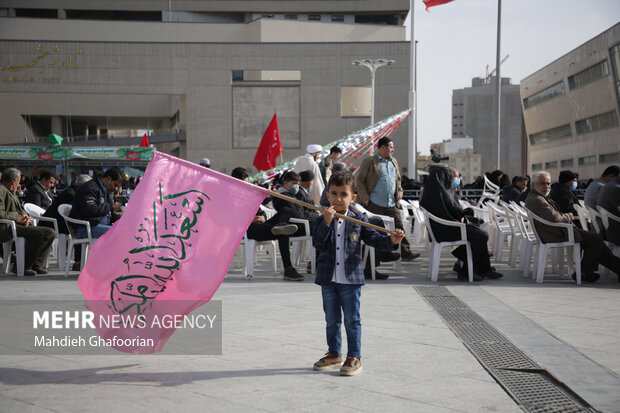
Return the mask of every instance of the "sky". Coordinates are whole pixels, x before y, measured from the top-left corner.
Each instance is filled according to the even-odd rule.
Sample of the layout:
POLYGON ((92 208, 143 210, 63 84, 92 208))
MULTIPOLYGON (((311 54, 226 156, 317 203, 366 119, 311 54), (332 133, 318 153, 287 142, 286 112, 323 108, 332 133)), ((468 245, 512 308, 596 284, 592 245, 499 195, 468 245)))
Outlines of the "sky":
MULTIPOLYGON (((431 143, 440 142, 451 137, 451 104, 452 90, 471 86, 471 78, 484 77, 487 64, 490 71, 495 67, 497 28, 497 0, 458 0, 426 10, 422 0, 415 0, 415 38, 418 42, 418 151, 428 155, 431 143)), ((620 21, 620 0, 502 0, 501 33, 501 58, 509 54, 509 58, 501 65, 501 76, 511 78, 511 84, 518 84, 523 79, 609 28, 620 21)), ((406 23, 408 41, 410 13, 406 23)))

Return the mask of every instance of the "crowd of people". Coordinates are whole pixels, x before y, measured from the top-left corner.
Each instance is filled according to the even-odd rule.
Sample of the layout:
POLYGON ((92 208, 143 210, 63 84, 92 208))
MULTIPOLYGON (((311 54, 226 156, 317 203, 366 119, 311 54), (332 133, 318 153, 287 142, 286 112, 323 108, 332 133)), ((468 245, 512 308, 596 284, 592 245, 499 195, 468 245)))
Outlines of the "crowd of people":
MULTIPOLYGON (((32 276, 49 272, 45 268, 56 233, 51 222, 41 220, 35 227, 32 219, 23 206, 30 203, 44 211, 41 216, 56 219, 59 232, 82 238, 87 238, 86 227, 79 227, 74 231, 67 226, 59 211, 60 205, 65 204, 73 205, 69 217, 90 222, 91 236, 95 239, 101 237, 122 214, 121 203, 117 198, 123 188, 134 189, 140 180, 132 180, 118 168, 114 167, 95 177, 84 174, 76 176, 68 187, 63 178, 50 171, 42 171, 36 180, 27 178, 16 168, 8 168, 3 171, 0 181, 0 218, 14 221, 16 225, 16 236, 25 238, 24 269, 24 276, 32 276)), ((0 227, 0 242, 9 241, 12 237, 10 224, 2 223, 0 227)), ((77 270, 81 269, 79 244, 75 253, 76 261, 72 269, 77 270)), ((18 270, 15 262, 11 269, 15 274, 18 270)))

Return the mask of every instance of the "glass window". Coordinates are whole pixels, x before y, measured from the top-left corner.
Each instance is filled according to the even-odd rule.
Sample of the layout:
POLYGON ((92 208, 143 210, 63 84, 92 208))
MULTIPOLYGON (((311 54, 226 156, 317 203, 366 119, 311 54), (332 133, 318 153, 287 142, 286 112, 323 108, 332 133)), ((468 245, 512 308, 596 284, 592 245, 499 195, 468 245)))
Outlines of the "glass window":
POLYGON ((620 152, 616 152, 612 153, 604 154, 599 155, 599 163, 609 163, 616 162, 620 160, 620 152))
POLYGON ((543 144, 566 138, 572 136, 572 132, 569 123, 558 127, 536 133, 529 136, 531 146, 532 145, 536 145, 543 144))
POLYGON ((235 81, 242 81, 244 80, 243 71, 244 70, 232 70, 232 80, 235 81))
POLYGON ((560 164, 562 168, 566 168, 573 167, 574 165, 574 161, 571 157, 571 159, 565 159, 560 161, 560 164))
POLYGON ((293 20, 297 20, 298 18, 299 17, 295 14, 287 14, 286 16, 285 14, 285 19, 293 20))
POLYGON ((314 15, 308 15, 308 20, 313 21, 320 21, 321 19, 321 15, 316 15, 312 14, 314 15))
POLYGON ((580 166, 591 165, 595 165, 596 163, 596 156, 587 156, 585 157, 581 157, 578 159, 578 163, 580 166))
POLYGON ((334 22, 344 22, 344 15, 332 15, 331 17, 331 21, 334 22))
POLYGON ((543 169, 542 166, 544 164, 540 163, 535 163, 537 164, 532 164, 531 167, 532 167, 532 171, 538 171, 543 169))
POLYGON ((568 83, 571 90, 575 89, 602 78, 609 74, 609 69, 606 59, 605 61, 600 62, 595 65, 588 68, 572 76, 568 77, 568 83))
POLYGON ((559 82, 544 89, 528 97, 523 100, 524 108, 527 109, 531 107, 541 103, 545 101, 564 94, 564 85, 562 81, 559 82))
POLYGON ((590 133, 618 126, 617 116, 615 111, 614 111, 603 114, 594 116, 575 122, 576 130, 577 134, 581 134, 590 133))
POLYGON ((558 162, 556 161, 552 161, 550 162, 546 162, 545 165, 545 169, 552 169, 557 168, 558 162))

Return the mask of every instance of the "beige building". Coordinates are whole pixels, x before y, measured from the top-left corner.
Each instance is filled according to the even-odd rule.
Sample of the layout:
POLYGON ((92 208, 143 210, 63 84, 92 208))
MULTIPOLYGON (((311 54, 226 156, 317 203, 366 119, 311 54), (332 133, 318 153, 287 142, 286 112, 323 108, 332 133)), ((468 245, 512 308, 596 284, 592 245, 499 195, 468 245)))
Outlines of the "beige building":
POLYGON ((545 169, 552 174, 552 179, 557 179, 560 171, 568 169, 579 173, 581 179, 598 178, 605 168, 613 164, 620 164, 620 127, 618 122, 620 91, 620 27, 619 23, 529 76, 521 81, 521 93, 525 125, 529 142, 529 172, 545 169))
MULTIPOLYGON (((150 140, 159 149, 197 163, 201 157, 209 157, 215 170, 229 172, 236 166, 250 167, 262 134, 277 110, 286 161, 303 154, 307 143, 328 143, 370 123, 370 71, 351 64, 355 59, 394 59, 394 65, 377 70, 375 114, 377 121, 408 108, 409 53, 403 23, 409 8, 409 0, 279 1, 228 1, 108 0, 76 2, 71 0, 4 0, 0 2, 0 139, 0 144, 38 144, 48 133, 58 133, 72 144, 111 145, 138 143, 142 130, 153 130, 150 140)), ((393 137, 399 148, 401 163, 407 165, 407 126, 405 122, 393 137)))

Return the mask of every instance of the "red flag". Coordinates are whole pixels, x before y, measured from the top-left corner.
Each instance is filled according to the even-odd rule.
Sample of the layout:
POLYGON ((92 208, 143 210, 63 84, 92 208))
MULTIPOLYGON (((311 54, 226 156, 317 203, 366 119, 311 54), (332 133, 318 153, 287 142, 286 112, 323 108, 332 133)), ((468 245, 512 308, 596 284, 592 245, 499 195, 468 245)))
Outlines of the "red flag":
POLYGON ((426 11, 430 11, 428 9, 431 7, 436 6, 454 1, 452 0, 423 0, 423 1, 426 6, 426 11))
POLYGON ((139 146, 142 147, 149 147, 150 145, 147 134, 148 133, 144 133, 143 138, 142 136, 141 142, 139 146))
POLYGON ((261 142, 258 148, 254 159, 253 164, 257 169, 259 171, 264 171, 273 168, 277 165, 277 157, 284 151, 281 143, 277 119, 277 114, 274 115, 262 138, 261 142))

